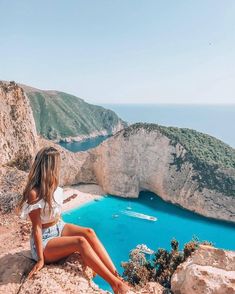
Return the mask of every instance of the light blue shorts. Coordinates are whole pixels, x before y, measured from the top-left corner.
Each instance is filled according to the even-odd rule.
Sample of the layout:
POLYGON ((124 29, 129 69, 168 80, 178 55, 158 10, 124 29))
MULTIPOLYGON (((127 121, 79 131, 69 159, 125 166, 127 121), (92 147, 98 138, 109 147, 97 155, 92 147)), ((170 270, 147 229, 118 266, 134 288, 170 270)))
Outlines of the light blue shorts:
MULTIPOLYGON (((56 223, 56 224, 47 228, 42 229, 42 238, 43 250, 44 250, 48 241, 56 237, 62 236, 61 235, 61 233, 66 223, 61 219, 56 223)), ((30 245, 32 257, 35 261, 38 261, 38 258, 35 244, 32 232, 31 230, 30 239, 30 245)))

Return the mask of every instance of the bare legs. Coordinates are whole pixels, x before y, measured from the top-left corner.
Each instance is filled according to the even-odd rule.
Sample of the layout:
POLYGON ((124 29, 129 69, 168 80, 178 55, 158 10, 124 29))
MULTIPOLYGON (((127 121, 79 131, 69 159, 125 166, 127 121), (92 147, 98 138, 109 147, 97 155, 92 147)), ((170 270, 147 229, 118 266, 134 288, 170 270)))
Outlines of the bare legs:
POLYGON ((85 238, 89 243, 98 256, 104 264, 110 271, 112 273, 117 276, 118 274, 116 269, 111 259, 106 250, 96 235, 93 229, 79 226, 67 223, 66 224, 62 232, 61 236, 81 236, 85 238))
POLYGON ((64 236, 62 237, 56 237, 50 240, 47 244, 44 250, 44 254, 45 262, 48 263, 56 261, 67 256, 76 251, 80 252, 82 258, 86 264, 109 283, 113 289, 115 294, 125 294, 130 288, 126 285, 119 279, 107 268, 93 249, 89 243, 84 237, 78 236, 64 236))

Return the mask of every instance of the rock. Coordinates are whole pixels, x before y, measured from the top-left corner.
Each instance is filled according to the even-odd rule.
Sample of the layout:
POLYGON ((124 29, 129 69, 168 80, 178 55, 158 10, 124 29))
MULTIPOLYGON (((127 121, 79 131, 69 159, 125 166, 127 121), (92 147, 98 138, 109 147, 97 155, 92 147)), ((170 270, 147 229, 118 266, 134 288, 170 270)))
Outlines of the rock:
POLYGON ((235 252, 215 248, 210 246, 200 245, 199 249, 194 252, 187 260, 178 267, 172 277, 171 282, 171 287, 174 293, 175 294, 235 294, 235 252))
POLYGON ((13 210, 18 205, 19 199, 21 199, 24 187, 26 183, 27 177, 28 174, 25 172, 20 170, 15 167, 1 166, 0 169, 0 210, 3 212, 9 212, 13 210))
POLYGON ((235 152, 233 148, 212 137, 192 130, 175 128, 167 128, 152 124, 136 123, 118 132, 113 136, 107 139, 98 146, 87 151, 74 153, 68 151, 51 141, 36 136, 35 125, 28 101, 21 88, 14 84, 2 84, 0 95, 0 102, 4 112, 1 112, 0 129, 2 133, 0 139, 0 157, 5 165, 3 172, 1 166, 0 181, 4 182, 4 187, 11 186, 13 182, 6 179, 16 177, 17 190, 11 187, 0 191, 0 207, 4 205, 4 212, 14 208, 15 199, 21 194, 26 179, 17 170, 27 168, 38 150, 44 146, 54 146, 61 151, 62 164, 60 180, 60 185, 70 185, 83 183, 96 184, 101 186, 104 192, 125 197, 138 197, 140 191, 148 190, 157 194, 164 200, 181 206, 187 209, 208 217, 235 222, 235 152), (15 176, 12 171, 7 165, 16 165, 15 176), (9 208, 5 199, 12 199, 9 203, 9 208), (6 117, 6 122, 2 119, 6 117))
MULTIPOLYGON (((153 192, 160 196, 163 200, 179 205, 187 209, 205 216, 217 219, 221 219, 235 222, 235 167, 235 150, 220 141, 216 139, 192 130, 162 127, 155 124, 134 124, 116 134, 103 142, 98 146, 89 151, 93 156, 93 166, 98 183, 103 189, 107 193, 124 197, 130 197, 137 198, 140 191, 148 190, 153 192), (218 144, 218 153, 221 152, 220 157, 230 164, 228 167, 220 158, 213 161, 208 159, 201 159, 200 148, 206 152, 209 147, 213 143, 216 147, 218 144), (193 140, 200 140, 205 140, 198 144, 196 151, 186 149, 188 143, 193 150, 193 140), (173 136, 176 134, 184 138, 176 140, 173 136), (181 135, 185 133, 190 138, 186 139, 181 135)), ((215 156, 213 150, 208 155, 215 156)))
POLYGON ((76 153, 70 152, 56 144, 51 141, 41 138, 40 137, 39 142, 40 148, 47 146, 53 146, 59 150, 61 155, 61 162, 60 185, 64 186, 65 185, 73 185, 79 183, 96 183, 97 181, 95 173, 93 169, 93 154, 88 151, 80 152, 76 153))
POLYGON ((17 293, 23 294, 44 293, 69 293, 74 294, 81 293, 88 293, 92 294, 99 293, 109 293, 98 288, 98 286, 92 282, 93 272, 87 266, 85 269, 79 253, 74 253, 67 258, 59 262, 44 266, 31 280, 27 279, 27 275, 36 263, 30 259, 31 257, 29 250, 24 250, 14 249, 0 256, 0 293, 16 294, 17 293))
MULTIPOLYGON (((18 293, 23 294, 44 293, 73 294, 77 293, 82 294, 106 294, 110 293, 99 288, 92 280, 93 276, 93 272, 89 267, 85 267, 79 253, 78 252, 72 253, 69 257, 52 264, 46 265, 31 279, 27 279, 28 275, 35 263, 31 258, 30 251, 26 249, 28 246, 28 242, 23 242, 23 249, 16 248, 0 255, 0 293, 14 294, 18 293)), ((130 292, 133 294, 163 294, 163 287, 157 283, 153 282, 149 282, 143 289, 136 289, 130 292)))
POLYGON ((29 168, 32 158, 34 158, 36 150, 38 149, 37 136, 35 124, 31 108, 27 97, 22 89, 14 83, 5 84, 3 82, 0 88, 0 110, 1 108, 0 117, 0 163, 1 165, 5 164, 15 166, 19 169, 26 170, 29 168))

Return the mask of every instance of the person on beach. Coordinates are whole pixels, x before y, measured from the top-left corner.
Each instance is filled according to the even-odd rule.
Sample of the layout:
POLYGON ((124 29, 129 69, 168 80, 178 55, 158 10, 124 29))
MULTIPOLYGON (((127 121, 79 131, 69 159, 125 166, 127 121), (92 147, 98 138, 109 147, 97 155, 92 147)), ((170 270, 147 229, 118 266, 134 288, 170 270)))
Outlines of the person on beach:
POLYGON ((36 262, 28 277, 29 279, 46 264, 52 263, 68 256, 77 250, 81 255, 83 262, 110 284, 115 294, 126 294, 131 287, 121 277, 118 273, 110 257, 101 242, 92 228, 84 227, 64 222, 61 218, 62 205, 64 197, 63 190, 59 185, 60 163, 60 153, 55 147, 44 147, 37 154, 30 170, 27 183, 23 193, 23 198, 19 207, 21 212, 20 217, 23 219, 31 218, 32 226, 30 237, 30 245, 32 257, 36 262))

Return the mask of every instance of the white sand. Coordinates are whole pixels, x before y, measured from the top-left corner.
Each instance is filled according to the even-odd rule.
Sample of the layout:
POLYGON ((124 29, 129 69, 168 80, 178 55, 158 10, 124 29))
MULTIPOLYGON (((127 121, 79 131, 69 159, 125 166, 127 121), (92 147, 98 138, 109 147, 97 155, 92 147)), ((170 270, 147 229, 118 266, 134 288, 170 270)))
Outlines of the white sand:
POLYGON ((63 204, 63 212, 81 206, 81 205, 94 200, 99 200, 103 198, 106 194, 99 185, 93 184, 82 184, 78 185, 68 186, 63 187, 65 196, 65 200, 73 195, 75 196, 67 202, 63 204))

